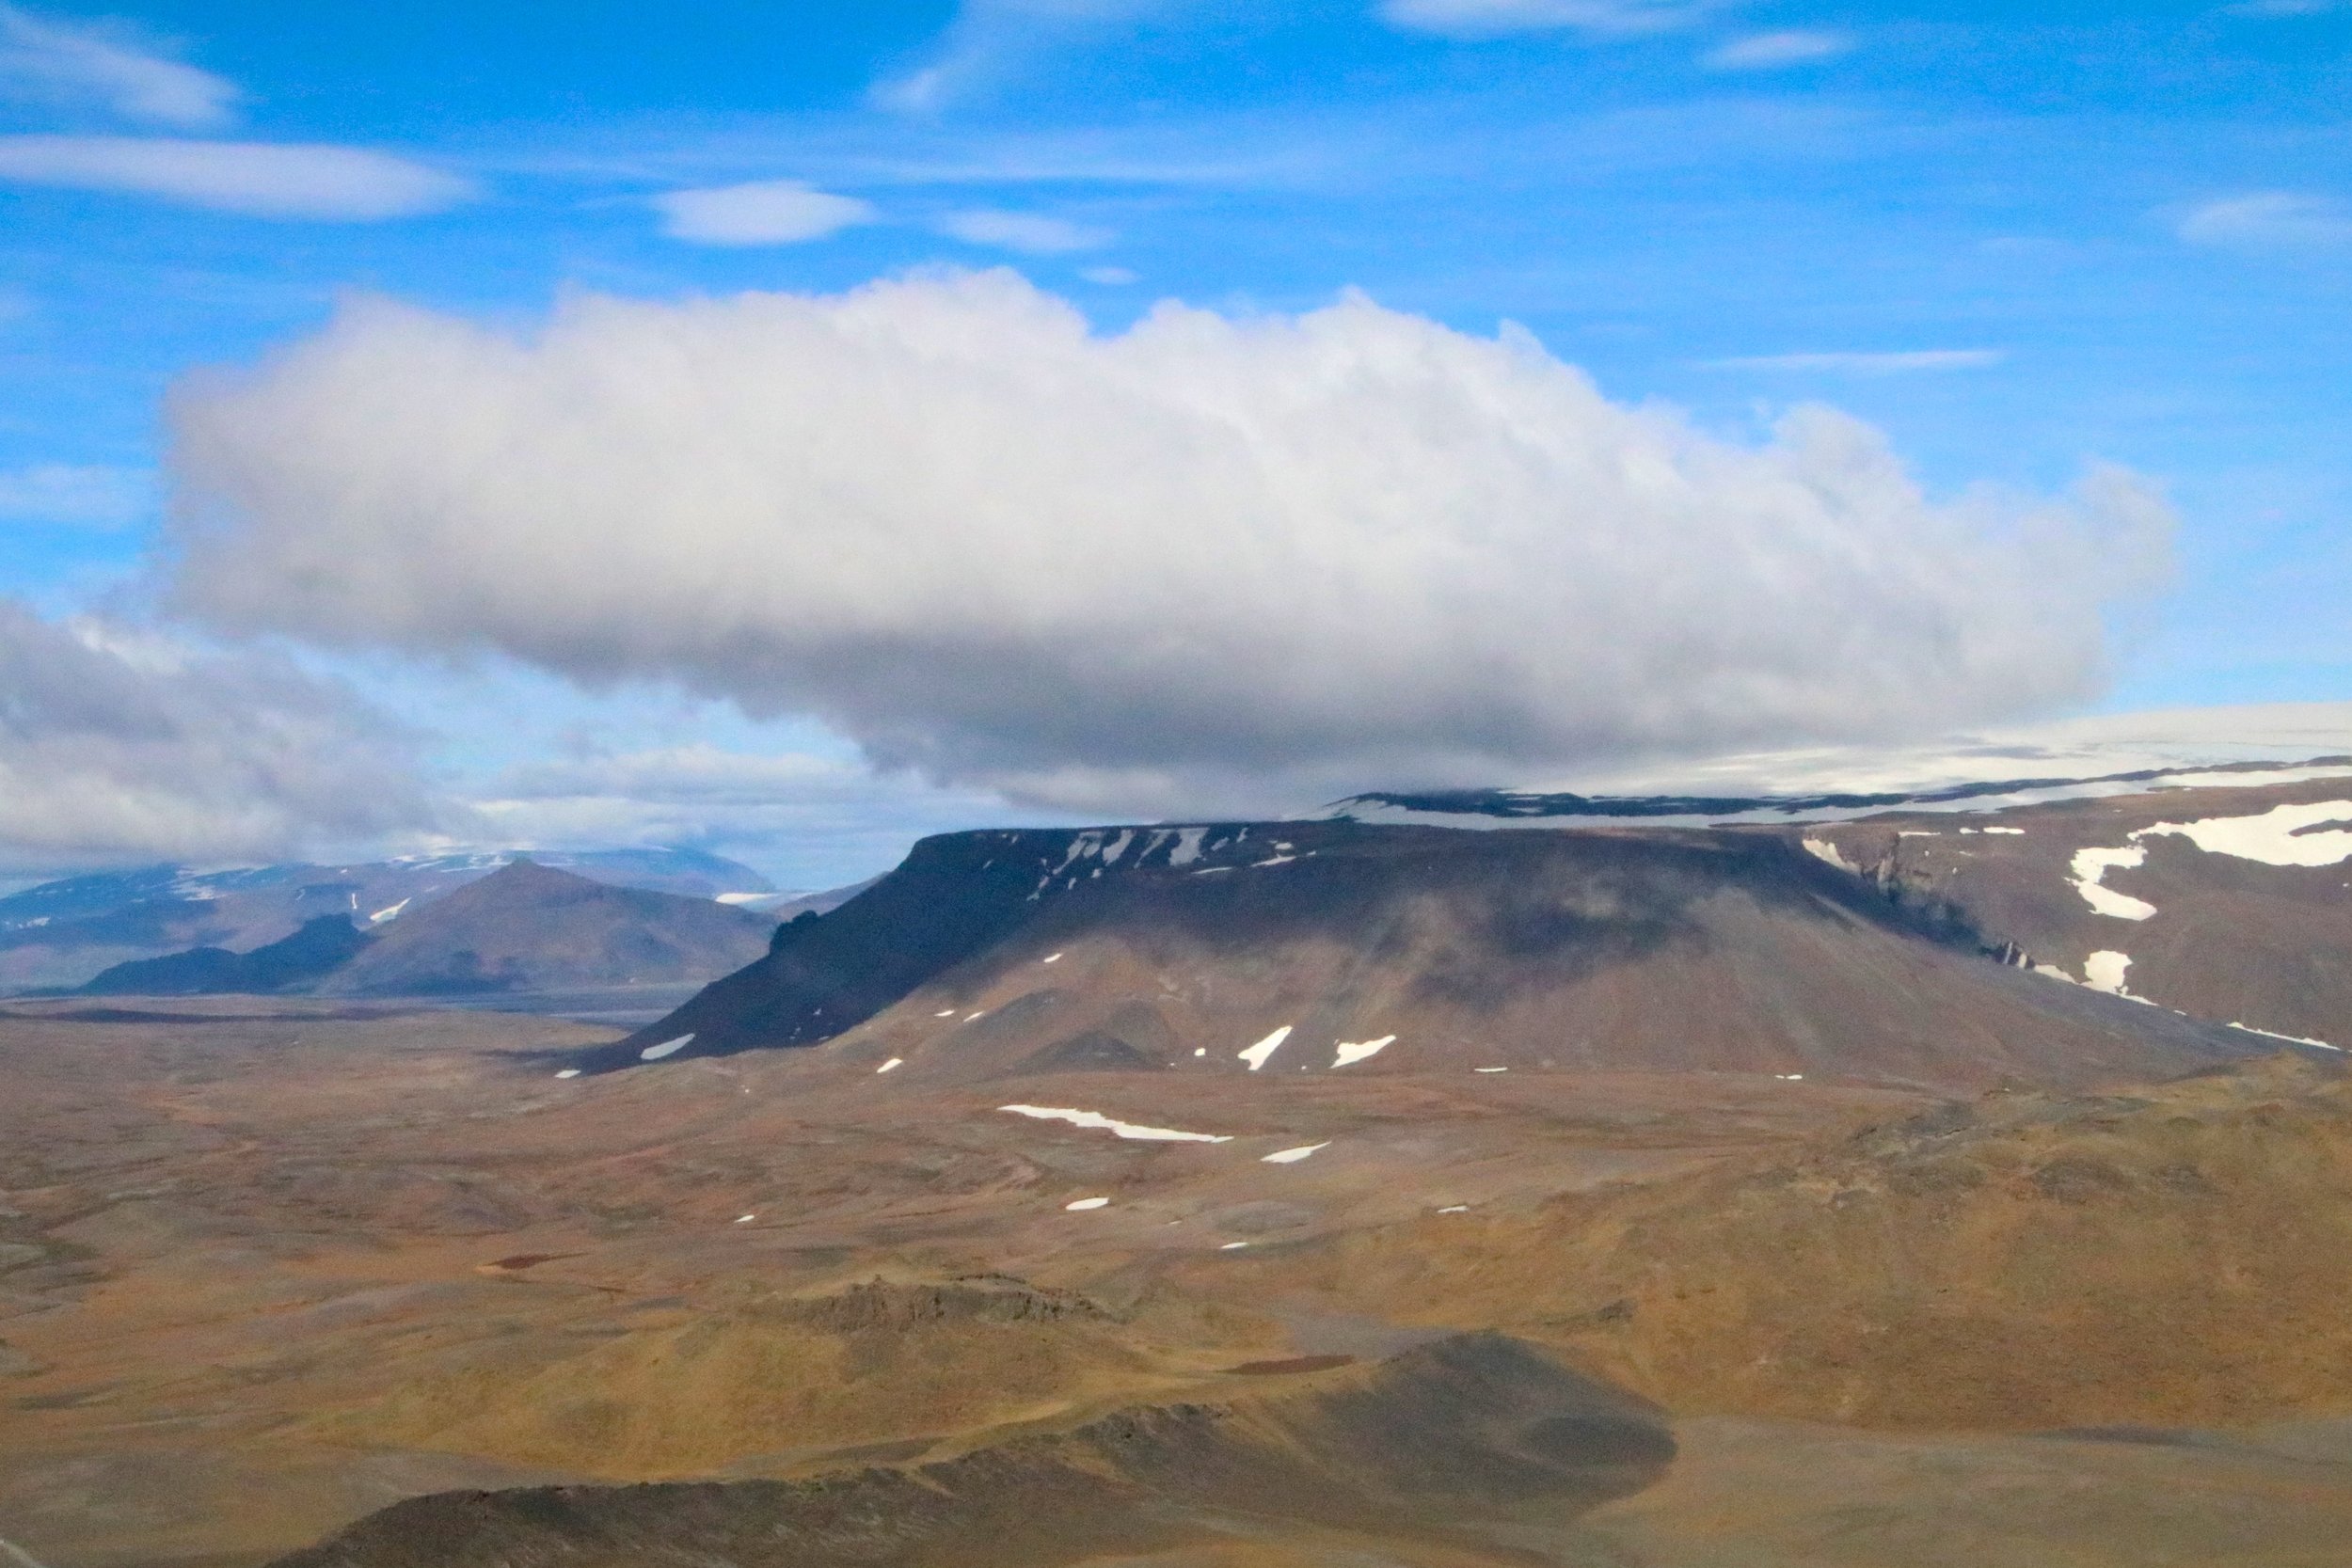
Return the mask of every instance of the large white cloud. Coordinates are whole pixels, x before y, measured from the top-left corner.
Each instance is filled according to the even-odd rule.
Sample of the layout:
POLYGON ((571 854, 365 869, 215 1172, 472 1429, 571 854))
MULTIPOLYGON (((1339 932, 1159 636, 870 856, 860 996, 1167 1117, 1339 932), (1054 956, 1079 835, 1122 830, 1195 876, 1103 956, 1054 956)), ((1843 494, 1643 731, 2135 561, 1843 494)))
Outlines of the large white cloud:
POLYGON ((342 689, 306 675, 283 660, 256 653, 198 653, 151 634, 96 622, 46 622, 18 600, 0 598, 0 873, 21 874, 113 862, 264 860, 431 826, 440 814, 420 786, 404 745, 342 689))
POLYGON ((1898 734, 2035 710, 2084 696, 2101 676, 2101 610, 2163 546, 2165 507, 2128 475, 2099 469, 2069 498, 1926 498, 1875 430, 1826 408, 1801 408, 1755 446, 1710 437, 1667 408, 1619 406, 1519 330, 1480 339, 1354 297, 1298 318, 1228 316, 1165 304, 1123 334, 1101 337, 1068 305, 1001 271, 882 282, 838 297, 760 294, 668 304, 579 296, 532 336, 369 300, 260 367, 186 384, 173 404, 180 600, 222 626, 431 654, 494 649, 590 683, 653 676, 768 714, 817 715, 883 763, 1062 808, 1181 812, 1287 803, 1374 785, 1486 782, 1608 761, 1898 734))

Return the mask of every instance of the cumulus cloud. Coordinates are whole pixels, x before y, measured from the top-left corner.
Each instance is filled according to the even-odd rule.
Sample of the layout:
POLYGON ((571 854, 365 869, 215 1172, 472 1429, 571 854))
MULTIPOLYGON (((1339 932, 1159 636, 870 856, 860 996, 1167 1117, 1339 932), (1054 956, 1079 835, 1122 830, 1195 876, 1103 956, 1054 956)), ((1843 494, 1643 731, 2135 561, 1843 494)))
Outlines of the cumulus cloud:
POLYGON ((1757 33, 1729 40, 1705 55, 1701 63, 1710 70, 1729 71, 1752 71, 1779 70, 1833 58, 1851 51, 1853 40, 1846 34, 1823 30, 1791 29, 1757 33))
POLYGON ((1472 38, 1541 30, 1575 30, 1596 35, 1628 35, 1672 30, 1689 25, 1738 0, 1381 0, 1380 15, 1393 26, 1451 37, 1472 38))
POLYGON ((45 464, 0 473, 0 521, 106 530, 125 528, 142 519, 153 506, 154 477, 147 470, 119 467, 45 464))
POLYGON ((970 210, 948 214, 938 222, 941 231, 969 244, 1031 254, 1050 255, 1099 248, 1116 237, 1109 231, 1044 214, 993 210, 970 210))
POLYGON ((2352 245, 2352 206, 2327 197, 2269 190, 2210 201, 2190 211, 2179 221, 2178 233, 2187 243, 2216 247, 2263 249, 2352 245))
POLYGON ((1620 406, 1518 329, 1482 339, 1353 296, 1303 316, 1232 318, 1168 302, 1116 336, 1008 271, 882 281, 840 296, 762 294, 667 304, 580 296, 528 337, 385 301, 363 301, 257 369, 187 383, 173 403, 179 602, 226 626, 437 655, 493 649, 589 684, 656 677, 762 715, 815 716, 883 765, 1062 810, 1179 813, 1294 805, 1376 784, 1490 783, 1570 765, 1909 733, 2077 700, 2100 680, 2102 605, 2140 586, 2123 562, 2160 550, 2169 514, 2144 484, 2103 469, 2067 498, 1926 497, 1876 430, 1824 407, 1799 408, 1760 444, 1714 438, 1666 408, 1620 406))
POLYGON ((189 130, 212 129, 228 123, 242 94, 233 83, 162 53, 117 24, 73 23, 40 18, 15 6, 0 3, 0 96, 64 107, 90 104, 121 119, 189 130))
POLYGON ((389 219, 441 210, 476 195, 470 181, 406 159, 373 150, 331 145, 284 144, 159 138, 35 135, 0 137, 0 181, 143 195, 191 206, 265 218, 364 221, 389 219))
POLYGON ((708 188, 671 191, 650 198, 663 217, 663 230, 671 237, 697 244, 734 246, 755 246, 795 244, 824 238, 847 227, 874 221, 878 211, 867 201, 817 189, 798 181, 768 181, 708 188))
POLYGON ((436 817, 401 742, 342 689, 309 677, 282 659, 253 654, 195 653, 152 634, 90 622, 45 622, 19 600, 0 598, 0 869, 21 873, 116 862, 274 859, 300 849, 425 827, 436 817))

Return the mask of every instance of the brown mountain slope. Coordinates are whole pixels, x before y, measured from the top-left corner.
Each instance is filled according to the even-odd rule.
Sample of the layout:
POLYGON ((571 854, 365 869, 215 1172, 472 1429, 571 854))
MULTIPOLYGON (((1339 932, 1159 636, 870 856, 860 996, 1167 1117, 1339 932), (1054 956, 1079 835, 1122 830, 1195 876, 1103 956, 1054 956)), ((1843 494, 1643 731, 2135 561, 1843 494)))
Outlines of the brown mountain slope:
POLYGON ((1549 1340, 1681 1412, 1719 1411, 1911 1427, 2017 1428, 2218 1424, 2352 1412, 2352 1081, 2313 1061, 2284 1057, 2125 1095, 2073 1101, 2006 1093, 1867 1132, 1810 1154, 1496 1217, 1455 1215, 1348 1240, 1297 1271, 1352 1300, 1375 1299, 1429 1322, 1483 1322, 1549 1340))
POLYGON ((1912 813, 1804 830, 1914 912, 1947 911, 1991 942, 2010 944, 2032 961, 2202 1018, 2352 1046, 2352 782, 2338 777, 2253 787, 2172 788, 2115 798, 2012 808, 1979 818, 1912 813), (2075 857, 2085 851, 2113 863, 2096 867, 2087 895, 2075 857))
POLYGON ((925 841, 891 877, 833 913, 784 928, 770 957, 711 987, 668 1019, 586 1060, 596 1068, 832 1040, 829 1053, 869 1069, 898 1057, 909 1078, 982 1078, 1090 1068, 1211 1072, 1619 1069, 1828 1074, 1896 1084, 1980 1087, 2007 1079, 2058 1085, 2173 1073, 2268 1045, 1995 963, 1772 832, 1453 832, 1298 822, 1209 830, 1152 829, 969 833, 925 841), (1242 1052, 1287 1029, 1252 1067, 1242 1052))
POLYGON ((772 922, 711 901, 610 885, 518 860, 377 929, 371 946, 319 985, 322 994, 364 995, 461 994, 563 987, 692 981, 738 968, 764 952, 772 922))

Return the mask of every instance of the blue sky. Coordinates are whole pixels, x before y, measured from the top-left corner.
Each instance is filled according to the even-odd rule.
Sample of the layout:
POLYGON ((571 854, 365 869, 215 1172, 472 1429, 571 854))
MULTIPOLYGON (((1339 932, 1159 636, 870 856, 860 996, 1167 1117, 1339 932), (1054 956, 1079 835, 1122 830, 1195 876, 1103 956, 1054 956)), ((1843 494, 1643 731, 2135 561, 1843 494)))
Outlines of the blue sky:
POLYGON ((1010 266, 1114 335, 1164 297, 1239 320, 1311 311, 1356 289, 1388 309, 1483 339, 1513 321, 1622 405, 1672 404, 1712 437, 1755 444, 1791 405, 1823 401, 1878 428, 1932 494, 2056 494, 2095 459, 2139 474, 2178 515, 2168 585, 2106 608, 2111 678, 2076 704, 2133 707, 2351 696, 2351 501, 2352 4, 1849 6, 1613 0, 1407 0, 1248 5, 1152 0, 971 0, 961 6, 437 5, 354 9, 191 3, 7 9, 0 38, 0 586, 53 619, 89 611, 198 640, 247 630, 409 726, 420 767, 461 794, 566 760, 723 753, 748 769, 720 806, 676 792, 609 831, 698 834, 803 884, 869 872, 915 831, 1083 809, 979 769, 865 783, 871 735, 715 683, 683 697, 676 667, 583 669, 483 638, 366 646, 199 615, 156 619, 174 570, 156 557, 167 404, 210 366, 247 365, 311 337, 355 290, 524 335, 580 291, 659 303, 756 290, 826 295, 914 269, 1010 266))

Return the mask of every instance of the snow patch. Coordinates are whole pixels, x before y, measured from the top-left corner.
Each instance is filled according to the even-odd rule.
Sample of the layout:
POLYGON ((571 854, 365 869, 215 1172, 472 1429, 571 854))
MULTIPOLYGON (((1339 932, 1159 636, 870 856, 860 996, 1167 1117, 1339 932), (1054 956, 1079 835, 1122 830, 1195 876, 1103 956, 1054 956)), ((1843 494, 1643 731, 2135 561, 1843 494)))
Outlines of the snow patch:
POLYGON ((696 1036, 691 1032, 674 1038, 644 1048, 639 1054, 642 1061, 652 1061, 661 1059, 674 1054, 690 1043, 696 1036))
POLYGON ((757 1217, 755 1213, 745 1213, 733 1222, 738 1225, 754 1222, 757 1217))
POLYGON ((1250 1244, 1246 1241, 1237 1241, 1225 1243, 1218 1250, 1237 1250, 1246 1248, 1250 1244))
POLYGON ((1072 1201, 1064 1206, 1065 1212, 1085 1212, 1102 1209, 1109 1204, 1110 1200, 1107 1196, 1093 1196, 1072 1201))
POLYGON ((998 1107, 1000 1111, 1038 1119, 1065 1121, 1078 1128, 1106 1130, 1120 1138, 1138 1141, 1221 1143, 1231 1141, 1230 1136, 1150 1127, 1121 1121, 1092 1111, 1021 1104, 1009 1104, 998 1107))
POLYGON ((2147 920, 2158 912, 2154 905, 2104 887, 2101 880, 2109 869, 2137 867, 2145 862, 2145 847, 2135 844, 2120 848, 2087 847, 2076 851, 2071 862, 2072 884, 2094 911, 2116 918, 2136 921, 2147 920))
POLYGON ((2120 996, 2128 995, 2125 987, 2126 974, 2134 959, 2127 954, 2112 950, 2102 950, 2089 954, 2085 961, 2083 984, 2090 989, 2120 996))
POLYGON ((1329 1146, 1329 1140, 1323 1143, 1283 1149, 1262 1157, 1262 1163, 1278 1164, 1293 1164, 1302 1161, 1321 1149, 1329 1146))
POLYGON ((1248 1062, 1250 1071, 1260 1070, 1276 1051, 1283 1044, 1293 1031, 1293 1025, 1286 1024, 1278 1028, 1252 1046, 1237 1053, 1237 1059, 1248 1062))
POLYGON ((1981 829, 1981 832, 1986 835, 2025 836, 2026 830, 2010 827, 1989 826, 1981 829))
POLYGON ((2201 849, 2274 865, 2312 867, 2338 863, 2352 856, 2352 830, 2319 826, 2352 821, 2352 800, 2281 805, 2255 816, 2206 818, 2185 823, 2159 823, 2132 833, 2134 841, 2155 834, 2186 837, 2201 849))
POLYGON ((875 1070, 877 1075, 887 1073, 903 1065, 903 1058, 894 1056, 879 1066, 875 1070))
POLYGON ((2295 1036, 2261 1028, 2233 1021, 2227 1026, 2240 1031, 2304 1045, 2343 1053, 2343 1048, 2316 1038, 2295 1036))
POLYGON ((1041 962, 1044 964, 1051 964, 1057 962, 1065 955, 1061 952, 1057 952, 1042 958, 1041 962))
POLYGON ((399 915, 413 899, 413 895, 409 898, 405 898, 387 908, 373 912, 369 917, 370 924, 374 925, 387 923, 396 919, 399 915))
POLYGON ((1487 1074, 1503 1073, 1509 1070, 1508 1067, 1499 1066, 1493 1067, 1480 1067, 1472 1069, 1475 1073, 1487 1074))
POLYGON ((1802 839, 1802 847, 1816 858, 1839 870, 1851 874, 1859 874, 1859 867, 1848 861, 1836 846, 1827 841, 1807 836, 1802 839))
POLYGON ((1777 1073, 1773 1075, 1776 1080, 1787 1082, 1800 1082, 1804 1080, 1804 1074, 1801 1073, 1777 1073))
POLYGON ((1467 1212, 1470 1206, 1457 1204, 1438 1209, 1436 1212, 1441 1214, 1451 1214, 1467 1212))
POLYGON ((1168 856, 1167 863, 1171 867, 1184 866, 1196 861, 1200 856, 1205 837, 1210 830, 1206 827, 1184 827, 1176 830, 1177 844, 1168 856))
POLYGON ((558 1070, 554 1075, 558 1080, 567 1080, 575 1078, 580 1075, 581 1069, 574 1068, 558 1070))
POLYGON ((1392 1034, 1363 1042, 1336 1042, 1334 1069, 1343 1068, 1374 1057, 1398 1037, 1392 1034))

